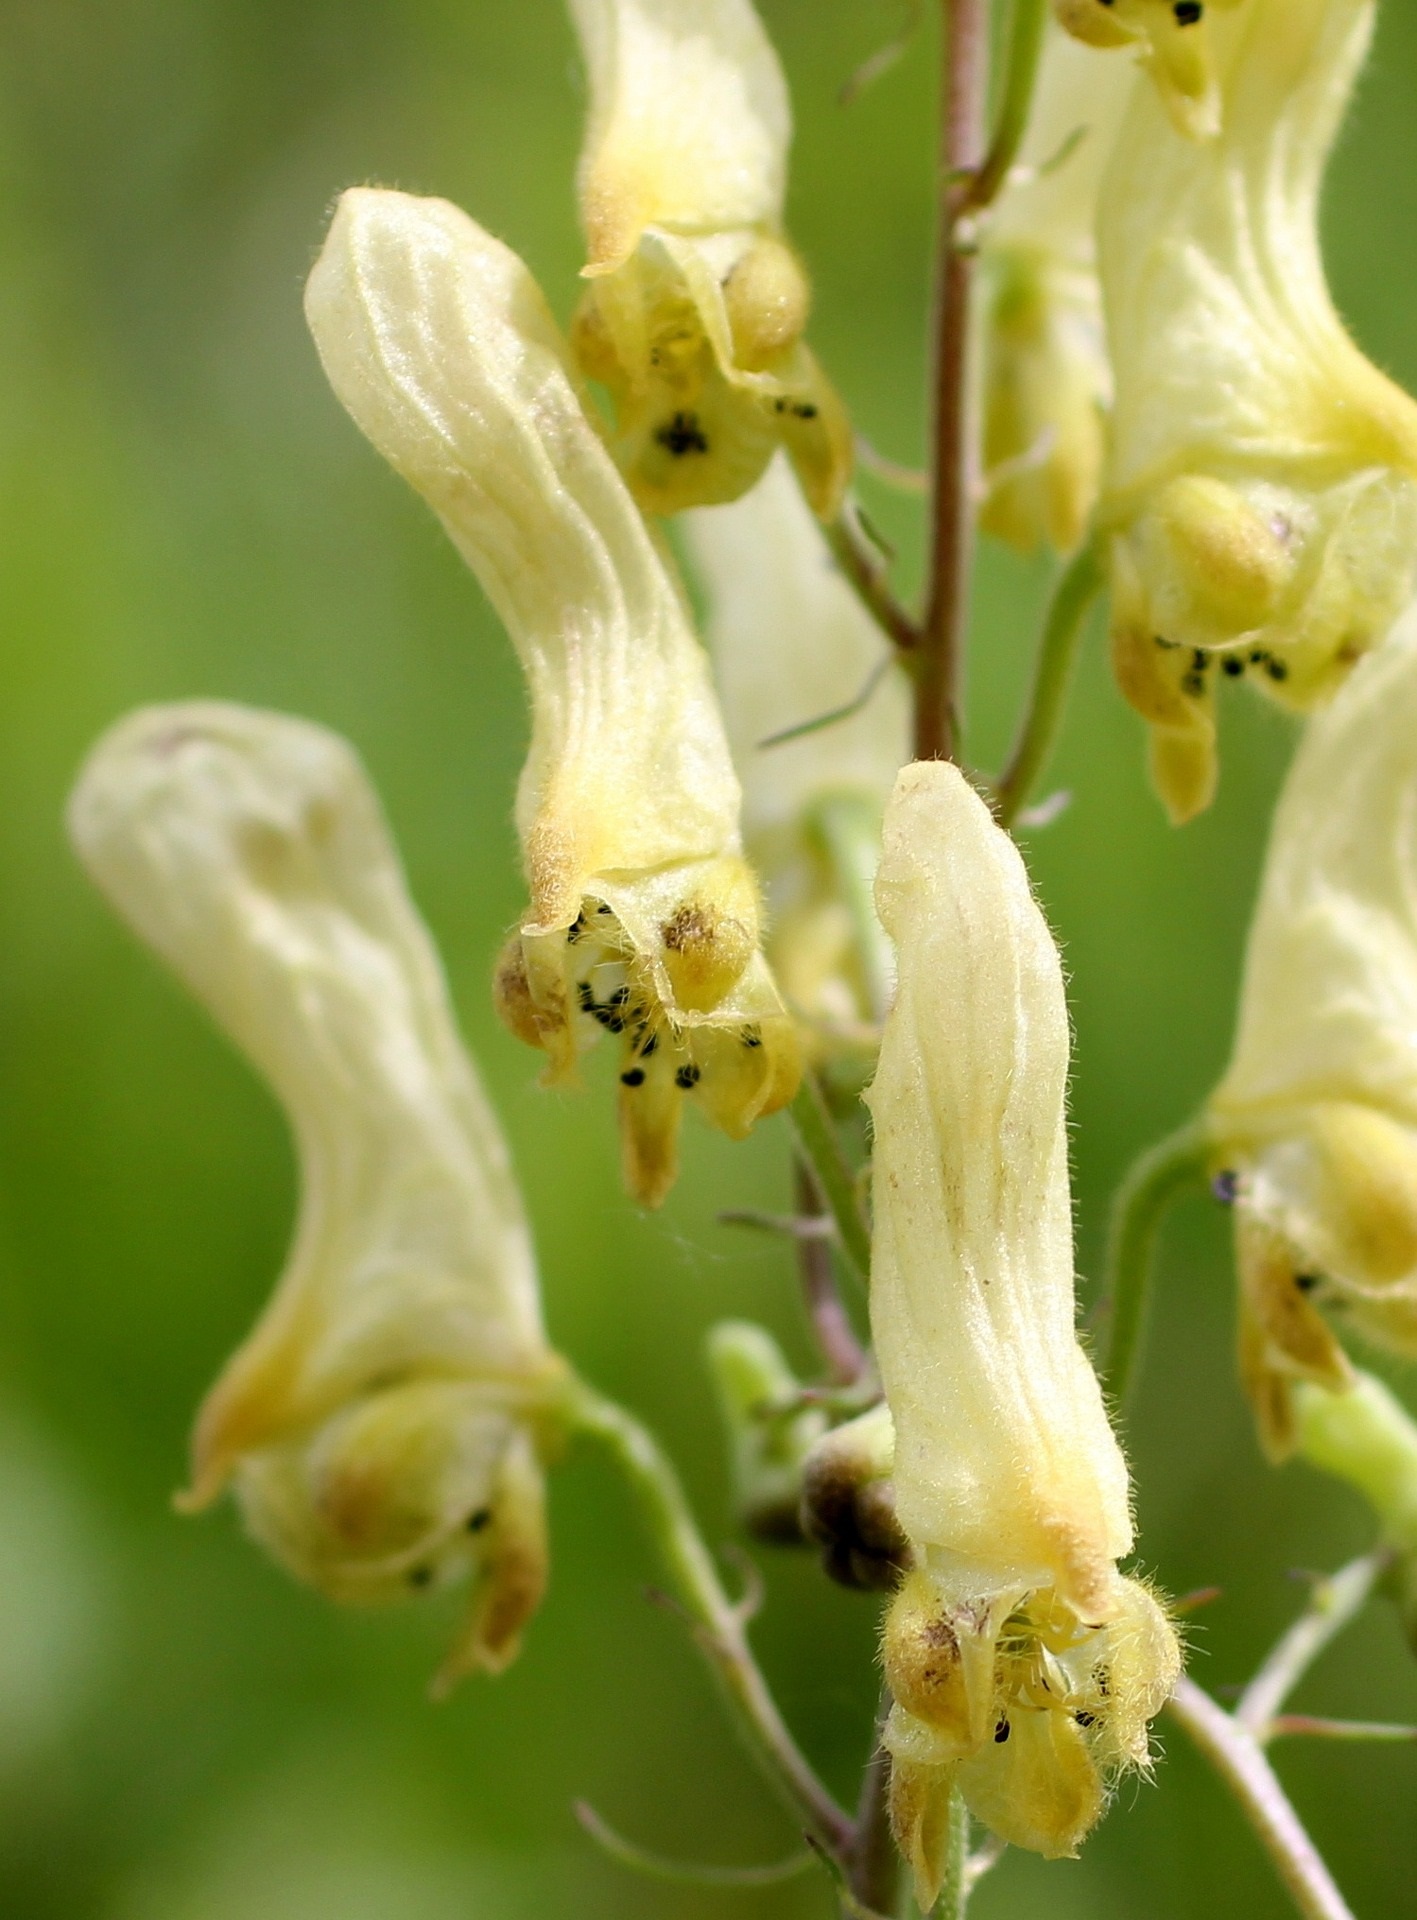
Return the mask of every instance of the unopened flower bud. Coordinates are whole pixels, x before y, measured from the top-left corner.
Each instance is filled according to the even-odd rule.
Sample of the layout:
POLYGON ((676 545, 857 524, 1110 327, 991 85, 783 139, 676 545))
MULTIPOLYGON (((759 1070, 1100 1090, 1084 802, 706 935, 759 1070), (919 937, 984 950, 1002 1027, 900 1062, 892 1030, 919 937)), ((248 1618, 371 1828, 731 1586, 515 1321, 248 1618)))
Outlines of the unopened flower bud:
POLYGON ((1328 1316, 1397 1354, 1417 1355, 1417 929, 1412 908, 1417 882, 1408 816, 1417 768, 1417 617, 1409 613, 1382 648, 1363 661, 1328 709, 1309 723, 1278 806, 1249 944, 1235 1049, 1208 1111, 1215 1163, 1233 1177, 1241 1287, 1241 1349, 1244 1374, 1267 1450, 1280 1457, 1294 1446, 1293 1387, 1299 1380, 1342 1391, 1352 1372, 1328 1316))
POLYGON ((708 1357, 730 1446, 735 1511, 747 1531, 760 1539, 791 1544, 802 1540, 798 1511, 804 1465, 827 1423, 823 1411, 801 1404, 802 1387, 771 1334, 752 1322, 730 1321, 715 1326, 708 1341, 708 1357))
POLYGON ((307 289, 307 313, 334 389, 388 460, 430 501, 508 627, 528 676, 533 735, 516 807, 532 903, 497 971, 497 1002, 513 1031, 548 1053, 552 1078, 570 1077, 580 1052, 604 1031, 621 1044, 620 1113, 627 1184, 645 1204, 659 1204, 676 1176, 679 1117, 686 1094, 734 1138, 791 1097, 800 1071, 796 1037, 760 951, 757 883, 740 850, 738 790, 703 655, 689 626, 681 593, 582 407, 555 325, 522 261, 448 203, 361 189, 345 194, 307 289))
POLYGON ((283 716, 209 702, 141 710, 120 723, 93 750, 70 805, 70 828, 80 856, 117 909, 174 970, 269 1082, 289 1115, 301 1168, 301 1214, 287 1267, 269 1305, 208 1396, 195 1428, 189 1510, 205 1506, 232 1480, 249 1528, 289 1570, 338 1601, 385 1601, 471 1574, 471 1612, 442 1676, 505 1666, 546 1582, 541 1454, 554 1443, 561 1367, 542 1330, 532 1249, 506 1150, 456 1031, 437 957, 411 903, 375 797, 351 749, 321 728, 283 716))
POLYGON ((1221 134, 1199 145, 1171 129, 1146 88, 1136 94, 1101 188, 1099 240, 1116 399, 1099 522, 1112 539, 1114 663, 1124 694, 1151 727, 1153 778, 1174 820, 1185 820, 1208 805, 1216 785, 1215 694, 1220 680, 1245 678, 1288 708, 1306 712, 1330 697, 1358 658, 1380 640, 1409 596, 1417 547, 1417 405, 1361 355, 1337 316, 1325 281, 1318 238, 1318 203, 1325 163, 1371 34, 1372 0, 1247 0, 1230 24, 1221 134))
POLYGON ((896 1432, 893 1475, 897 1511, 916 1565, 893 1604, 885 1633, 885 1670, 896 1702, 884 1738, 894 1758, 892 1818, 924 1912, 934 1904, 943 1871, 941 1804, 956 1786, 973 1812, 1004 1839, 1052 1857, 1073 1853, 1102 1810, 1107 1781, 1123 1768, 1146 1766, 1148 1724, 1173 1687, 1180 1663, 1176 1637, 1156 1599, 1116 1567, 1133 1543, 1126 1468, 1074 1329, 1072 1228, 1064 1112, 1069 1040, 1061 967, 1016 847, 955 767, 925 762, 902 772, 889 808, 876 890, 882 921, 897 946, 898 986, 869 1100, 875 1128, 871 1317, 881 1375, 896 1432))
POLYGON ((820 1547, 825 1571, 840 1584, 862 1590, 892 1590, 911 1561, 911 1550, 897 1518, 891 1476, 894 1460, 894 1430, 888 1406, 884 1402, 829 1431, 814 1446, 805 1463, 801 1487, 801 1525, 804 1535, 820 1547))
POLYGON ((808 276, 781 231, 791 113, 780 66, 750 0, 570 0, 589 75, 590 107, 579 180, 589 285, 572 330, 572 344, 585 374, 607 386, 616 409, 615 453, 640 504, 653 514, 735 499, 753 485, 780 444, 790 453, 816 512, 829 519, 839 506, 851 466, 851 434, 844 408, 803 341, 810 305, 808 276))

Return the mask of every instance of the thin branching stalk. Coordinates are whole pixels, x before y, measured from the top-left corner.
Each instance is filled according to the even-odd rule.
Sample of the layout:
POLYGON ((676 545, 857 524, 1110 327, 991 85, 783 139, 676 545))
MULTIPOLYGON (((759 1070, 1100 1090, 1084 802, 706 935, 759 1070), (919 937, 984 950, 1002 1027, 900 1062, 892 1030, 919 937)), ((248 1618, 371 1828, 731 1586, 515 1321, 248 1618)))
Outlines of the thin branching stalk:
POLYGON ((861 1906, 884 1915, 895 1915, 900 1907, 903 1876, 902 1865, 892 1834, 889 1815, 890 1756, 878 1741, 863 1777, 857 1813, 857 1838, 848 1876, 849 1889, 861 1906))
POLYGON ((799 1150, 810 1167, 822 1198, 835 1223, 839 1248, 864 1284, 870 1272, 870 1235, 858 1197, 855 1176, 847 1160, 821 1088, 809 1072, 787 1112, 799 1150))
POLYGON ((864 533, 855 504, 848 499, 837 519, 825 528, 831 549, 845 578, 884 633, 902 653, 908 654, 918 646, 920 635, 915 619, 897 598, 889 582, 887 561, 864 533))
POLYGON ((1264 1845, 1298 1912, 1308 1920, 1355 1920, 1352 1913, 1269 1764, 1263 1749, 1249 1731, 1189 1679, 1182 1677, 1168 1709, 1215 1768, 1264 1845))
POLYGON ((1110 1223, 1103 1304, 1105 1329, 1101 1345, 1101 1371, 1115 1405, 1123 1406, 1133 1380, 1144 1327, 1148 1288, 1156 1240, 1162 1219, 1176 1196, 1204 1179, 1210 1142, 1203 1122, 1193 1122, 1153 1147, 1133 1165, 1114 1198, 1110 1223))
POLYGON ((1359 1558, 1314 1585, 1309 1607, 1282 1637, 1242 1695, 1234 1711, 1235 1721, 1263 1745, 1276 1734, 1275 1721, 1288 1697, 1315 1660, 1360 1611, 1391 1561, 1391 1554, 1380 1548, 1359 1558))
POLYGON ((994 131, 986 158, 974 177, 965 200, 965 213, 988 208, 1003 188, 1016 161, 1027 128, 1047 24, 1048 0, 1014 0, 1009 27, 1007 52, 994 131))
MULTIPOLYGON (((831 1245, 823 1236, 800 1235, 797 1239, 797 1258, 805 1306, 830 1384, 849 1387, 860 1380, 871 1363, 856 1334, 836 1280, 831 1245)), ((824 1205, 819 1186, 809 1166, 799 1160, 796 1169, 796 1191, 799 1215, 807 1219, 819 1216, 824 1205)))
POLYGON ((1024 716, 1006 767, 995 788, 995 809, 1001 825, 1011 828, 1046 769, 1061 730, 1089 613, 1103 587, 1103 575, 1097 542, 1092 539, 1074 556, 1057 582, 1046 617, 1024 716))
POLYGON ((935 289, 932 328, 932 393, 930 555, 928 590, 920 641, 916 701, 915 750, 918 759, 955 758, 959 747, 961 688, 974 542, 976 464, 969 396, 969 323, 975 260, 966 225, 972 209, 971 190, 984 158, 989 26, 988 0, 943 0, 943 101, 935 289))
POLYGON ((602 1444, 633 1487, 677 1598, 695 1627, 694 1638, 719 1680, 749 1746, 792 1814, 823 1851, 842 1865, 849 1861, 855 1838, 855 1823, 834 1799, 798 1747, 777 1706, 747 1641, 745 1611, 726 1591, 693 1516, 674 1467, 653 1435, 628 1411, 577 1380, 569 1390, 566 1411, 571 1427, 602 1444))

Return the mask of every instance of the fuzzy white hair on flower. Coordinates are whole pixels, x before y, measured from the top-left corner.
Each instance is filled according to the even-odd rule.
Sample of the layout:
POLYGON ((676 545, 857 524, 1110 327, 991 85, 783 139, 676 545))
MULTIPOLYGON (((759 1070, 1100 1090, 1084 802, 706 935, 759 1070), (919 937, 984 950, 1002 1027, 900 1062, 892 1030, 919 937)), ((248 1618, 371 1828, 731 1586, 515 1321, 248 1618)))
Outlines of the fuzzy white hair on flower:
POLYGON ((952 1790, 1004 1840, 1053 1856, 1073 1853, 1102 1810, 1107 1781, 1124 1767, 1146 1765, 1148 1724, 1172 1689, 1180 1660, 1174 1633, 1155 1598, 1116 1567, 1133 1546, 1127 1470, 1074 1325, 1073 1248, 1065 1121, 1069 1034, 1060 960, 1015 846, 954 766, 923 762, 902 772, 887 813, 876 899, 897 953, 898 984, 868 1102, 874 1124, 871 1319, 883 1387, 895 1426, 895 1511, 916 1563, 888 1612, 883 1659, 896 1704, 888 1724, 894 1830, 913 1867, 921 1911, 932 1908, 942 1877, 952 1790))

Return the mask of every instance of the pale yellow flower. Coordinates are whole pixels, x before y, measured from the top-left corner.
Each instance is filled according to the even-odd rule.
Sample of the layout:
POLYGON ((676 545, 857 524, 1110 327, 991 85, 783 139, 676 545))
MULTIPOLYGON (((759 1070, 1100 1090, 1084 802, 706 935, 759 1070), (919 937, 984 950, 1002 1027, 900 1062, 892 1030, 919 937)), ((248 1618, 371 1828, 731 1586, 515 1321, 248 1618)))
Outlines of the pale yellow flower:
POLYGON ((734 504, 694 511, 682 523, 689 557, 707 598, 706 636, 733 758, 743 786, 743 823, 749 852, 767 887, 770 918, 768 952, 776 977, 817 1047, 867 1038, 885 1010, 890 961, 868 900, 879 848, 880 816, 910 742, 910 696, 905 676, 893 666, 882 634, 838 569, 786 460, 779 454, 755 488, 734 504), (775 734, 847 707, 865 692, 860 710, 795 738, 773 741, 775 734))
POLYGON ((533 733, 516 805, 532 904, 499 969, 499 1006, 515 1032, 547 1052, 559 1078, 603 1028, 623 1038, 620 1107, 628 1184, 647 1205, 660 1201, 675 1178, 680 1107, 688 1092, 735 1138, 793 1094, 799 1070, 796 1038, 760 950, 758 884, 741 851, 739 793, 704 657, 690 626, 681 591, 584 411, 553 322, 522 261, 447 202, 361 189, 345 194, 307 290, 307 314, 334 390, 375 445, 431 504, 507 626, 528 676, 533 733))
POLYGON ((1417 540, 1417 405, 1365 360, 1343 328, 1326 287, 1317 233, 1318 200, 1325 163, 1371 34, 1373 0, 1246 0, 1225 77, 1223 132, 1202 145, 1174 133, 1146 89, 1138 90, 1102 189, 1100 235, 1102 274, 1116 391, 1101 523, 1111 533, 1114 660, 1124 693, 1151 726, 1154 777, 1173 818, 1185 819, 1208 805, 1216 783, 1214 697, 1219 676, 1246 676, 1286 706, 1305 711, 1329 696, 1355 661, 1384 634, 1409 595, 1417 540))
POLYGON ((583 370, 610 390, 616 413, 615 452, 641 505, 655 514, 736 498, 755 482, 779 443, 789 450, 816 512, 829 518, 839 505, 851 465, 851 435, 843 407, 803 341, 810 303, 808 276, 781 231, 791 114, 783 75, 751 0, 569 0, 586 63, 591 102, 578 180, 590 281, 571 336, 583 370))
POLYGON ((1112 395, 1094 239, 1098 187, 1136 79, 1128 63, 1107 59, 1053 27, 1045 43, 1033 107, 1017 170, 984 222, 981 250, 984 462, 988 491, 980 518, 984 529, 1025 552, 1045 541, 1064 553, 1080 544, 1096 501, 1103 463, 1105 413, 1112 395))
POLYGON ((1305 1378, 1334 1389, 1346 1387, 1352 1372, 1324 1309, 1335 1312, 1338 1323, 1395 1352, 1417 1357, 1417 852, 1413 808, 1417 785, 1417 612, 1409 612, 1383 647, 1362 662, 1329 708, 1309 723, 1277 809, 1248 951, 1235 1048, 1208 1112, 1216 1163, 1235 1189, 1241 1289, 1242 1362, 1267 1446, 1280 1455, 1293 1444, 1292 1382, 1305 1378))
POLYGON ((374 793, 350 748, 324 729, 284 716, 213 702, 144 709, 121 721, 92 751, 70 805, 70 833, 89 871, 119 912, 172 968, 266 1079, 287 1112, 301 1168, 300 1214, 287 1267, 268 1306, 209 1394, 195 1427, 189 1510, 206 1505, 231 1481, 249 1528, 290 1571, 339 1601, 381 1602, 472 1574, 474 1601, 442 1677, 507 1665, 546 1582, 542 1457, 555 1436, 555 1395, 563 1367, 545 1341, 528 1229, 500 1133, 456 1030, 436 952, 411 902, 374 793))
POLYGON ((888 810, 877 894, 882 919, 897 948, 899 983, 868 1101, 874 1124, 871 1318, 880 1371, 895 1426, 894 1505, 916 1563, 887 1615, 884 1663, 895 1701, 885 1738, 893 1757, 893 1819, 926 1912, 939 1889, 951 1788, 1004 1840, 1053 1856, 1073 1853, 1102 1810, 1107 1782, 1121 1767, 1146 1765, 1148 1724, 1175 1684, 1180 1652, 1165 1613, 1145 1588, 1116 1569, 1132 1546, 1127 1470, 1074 1326, 1073 1247, 1064 1111, 1070 1040, 1060 961, 1015 847, 956 768, 931 762, 904 770, 888 810))
POLYGON ((1183 136, 1196 139, 1212 138, 1219 129, 1223 110, 1208 16, 1214 11, 1229 12, 1245 0, 1053 0, 1056 17, 1069 33, 1094 47, 1108 49, 1134 47, 1139 51, 1142 65, 1151 73, 1170 121, 1183 136))

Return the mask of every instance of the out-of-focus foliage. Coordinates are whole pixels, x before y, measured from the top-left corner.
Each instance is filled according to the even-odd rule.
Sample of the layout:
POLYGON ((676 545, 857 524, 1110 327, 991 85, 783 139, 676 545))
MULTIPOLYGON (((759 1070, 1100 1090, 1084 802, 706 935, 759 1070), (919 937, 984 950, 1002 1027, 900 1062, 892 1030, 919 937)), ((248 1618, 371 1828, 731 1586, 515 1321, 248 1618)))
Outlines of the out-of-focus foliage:
MULTIPOLYGON (((292 709, 350 734, 379 782, 517 1158, 539 1240, 551 1334, 597 1380, 654 1419, 684 1463, 711 1535, 728 1536, 729 1490, 699 1345, 714 1320, 752 1314, 806 1360, 787 1256, 713 1223, 720 1205, 782 1207, 787 1161, 779 1122, 740 1148, 691 1127, 685 1180, 660 1218, 638 1217, 621 1197, 603 1098, 545 1094, 490 1012, 488 971, 522 899, 509 813, 526 730, 513 654, 433 520, 364 446, 327 391, 301 321, 299 291, 335 190, 366 179, 451 196, 524 252, 565 319, 580 257, 571 181, 582 112, 570 30, 556 0, 8 0, 0 14, 0 1829, 0 1911, 33 1920, 541 1920, 823 1920, 828 1895, 813 1878, 754 1894, 696 1891, 633 1880, 588 1848, 568 1810, 577 1793, 657 1850, 722 1861, 775 1859, 795 1843, 731 1739, 677 1624, 640 1597, 652 1572, 621 1491, 595 1463, 574 1460, 555 1484, 552 1594, 516 1670, 435 1710, 423 1690, 449 1626, 442 1609, 343 1615, 287 1582, 241 1539, 231 1512, 181 1522, 168 1511, 197 1397, 268 1289, 291 1217, 291 1164, 276 1111, 233 1055, 111 919, 64 849, 59 811, 79 756, 102 726, 135 702, 206 694, 292 709)), ((1106 1193, 1134 1149, 1187 1116, 1226 1058, 1242 934, 1290 723, 1231 702, 1225 790, 1212 815, 1173 836, 1145 790, 1139 728, 1112 689, 1096 637, 1056 774, 1073 807, 1028 848, 1069 968, 1078 1046, 1072 1111, 1084 1274, 1096 1271, 1106 1193)), ((1225 1587, 1193 1632, 1196 1674, 1213 1687, 1242 1678, 1299 1599, 1287 1569, 1328 1565, 1367 1542, 1363 1514, 1341 1489, 1261 1464, 1234 1377, 1228 1236, 1197 1204, 1177 1217, 1130 1442, 1147 1561, 1167 1588, 1225 1587)), ((917 458, 934 66, 926 41, 846 110, 839 85, 899 24, 887 0, 764 0, 800 123, 788 219, 818 286, 812 341, 877 445, 917 458)), ((1011 1860, 977 1897, 979 1917, 1284 1915, 1283 1897, 1234 1811, 1173 1731, 1155 1786, 1128 1792, 1077 1866, 1011 1860)), ((1416 16, 1394 0, 1337 167, 1326 222, 1335 291, 1364 348, 1410 386, 1417 378, 1416 16)), ((772 1591, 757 1637, 788 1714, 843 1793, 853 1781, 873 1700, 874 1600, 825 1586, 811 1561, 764 1549, 772 1591)), ((1410 1896, 1417 1761, 1402 1749, 1290 1748, 1278 1763, 1357 1909, 1395 1913, 1410 1896)), ((988 551, 982 569, 970 751, 993 761, 1009 732, 1044 572, 988 551)), ((1379 1606, 1307 1682, 1301 1706, 1387 1718, 1417 1715, 1417 1669, 1379 1606)), ((870 498, 909 556, 915 502, 870 498)))

